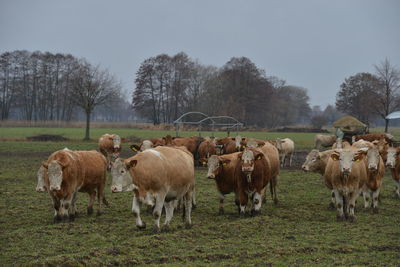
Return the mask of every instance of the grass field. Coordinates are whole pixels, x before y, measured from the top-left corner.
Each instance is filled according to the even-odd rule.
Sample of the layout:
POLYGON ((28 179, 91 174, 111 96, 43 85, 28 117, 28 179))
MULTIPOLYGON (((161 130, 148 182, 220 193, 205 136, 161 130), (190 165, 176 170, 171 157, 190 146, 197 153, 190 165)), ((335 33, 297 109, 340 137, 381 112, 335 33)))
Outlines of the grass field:
MULTIPOLYGON (((400 199, 395 199, 394 184, 389 174, 385 175, 379 214, 373 214, 362 209, 362 200, 357 201, 357 223, 336 222, 336 212, 327 209, 330 194, 319 175, 284 169, 281 173, 278 189, 279 207, 274 207, 270 200, 262 207, 262 215, 257 217, 239 218, 231 195, 226 201, 226 214, 218 217, 218 200, 214 182, 205 178, 206 170, 196 169, 198 207, 193 213, 193 229, 184 229, 180 212, 174 215, 170 232, 156 234, 152 233, 152 222, 150 214, 143 212, 148 229, 137 231, 131 211, 132 193, 110 194, 110 176, 105 193, 110 205, 100 217, 85 215, 88 196, 81 192, 78 196, 78 207, 79 217, 72 223, 52 224, 53 211, 50 198, 47 194, 35 192, 36 180, 35 174, 41 162, 53 151, 66 147, 73 149, 97 149, 97 142, 46 142, 0 141, 0 240, 0 266, 21 265, 62 265, 66 266, 89 265, 128 265, 143 264, 172 266, 176 265, 193 266, 209 264, 216 266, 266 265, 279 266, 399 266, 400 244, 400 199)), ((80 133, 69 129, 28 129, 2 128, 0 136, 6 139, 18 134, 21 138, 44 133, 63 133, 66 137, 80 139, 80 133)), ((288 133, 275 136, 290 137, 301 144, 304 149, 311 147, 313 134, 294 134, 288 133)), ((145 131, 130 130, 122 131, 115 131, 123 136, 147 137, 145 131)), ((240 133, 244 136, 263 137, 276 135, 273 133, 240 133)), ((97 138, 108 129, 94 129, 92 138, 97 138)), ((163 136, 162 132, 152 132, 151 136, 163 136)), ((125 149, 124 156, 129 156, 130 152, 125 149)))

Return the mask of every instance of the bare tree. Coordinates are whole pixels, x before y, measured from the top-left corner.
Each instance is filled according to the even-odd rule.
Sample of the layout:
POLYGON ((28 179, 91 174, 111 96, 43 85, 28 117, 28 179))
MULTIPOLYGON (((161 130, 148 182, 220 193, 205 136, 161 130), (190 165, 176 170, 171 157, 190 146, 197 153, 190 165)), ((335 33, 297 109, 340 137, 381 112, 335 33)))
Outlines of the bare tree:
POLYGON ((400 81, 400 71, 396 67, 392 65, 388 59, 385 59, 385 61, 381 62, 380 65, 375 65, 376 74, 382 84, 377 92, 377 98, 375 102, 375 107, 376 111, 385 121, 385 132, 387 132, 388 128, 389 121, 386 116, 400 107, 399 95, 400 81))
POLYGON ((90 140, 90 117, 95 107, 104 104, 108 100, 115 99, 120 91, 121 87, 120 83, 106 70, 101 70, 99 66, 94 67, 86 62, 82 62, 81 67, 76 70, 72 90, 72 95, 76 104, 83 109, 86 115, 86 127, 85 140, 90 140))

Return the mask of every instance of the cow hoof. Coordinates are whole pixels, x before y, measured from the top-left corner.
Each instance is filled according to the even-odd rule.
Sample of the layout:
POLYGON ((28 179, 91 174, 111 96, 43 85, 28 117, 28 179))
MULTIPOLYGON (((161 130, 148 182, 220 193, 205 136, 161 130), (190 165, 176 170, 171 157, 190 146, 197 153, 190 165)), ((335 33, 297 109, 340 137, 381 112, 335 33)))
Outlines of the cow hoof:
POLYGON ((162 232, 169 232, 170 228, 169 225, 163 225, 162 230, 162 232))
POLYGON ((187 229, 191 229, 192 228, 192 224, 190 223, 185 223, 185 228, 187 229))
POLYGON ((88 207, 87 209, 87 213, 88 215, 92 215, 93 213, 93 207, 88 207))
POLYGON ((378 214, 379 212, 379 208, 378 207, 374 207, 372 210, 373 215, 374 214, 378 214))
POLYGON ((155 233, 159 233, 160 232, 160 228, 156 226, 153 228, 153 232, 155 233))
POLYGON ((251 216, 257 216, 261 214, 261 211, 259 210, 251 210, 251 216))
POLYGON ((330 202, 328 206, 329 211, 330 210, 334 210, 336 208, 334 203, 332 202, 330 202))
POLYGON ((145 225, 144 221, 142 225, 137 225, 135 226, 139 229, 145 229, 146 227, 146 223, 145 225))
POLYGON ((354 216, 349 216, 348 219, 348 221, 352 223, 356 222, 356 217, 354 216))
POLYGON ((75 216, 76 215, 72 214, 69 216, 69 219, 72 223, 75 219, 75 216))
POLYGON ((224 215, 224 208, 220 208, 218 214, 219 215, 224 215))
POLYGON ((247 214, 240 212, 239 215, 240 218, 245 218, 245 215, 247 214))
POLYGON ((98 210, 96 214, 96 216, 101 216, 102 214, 102 212, 98 210))
POLYGON ((279 205, 279 203, 278 199, 274 199, 274 205, 277 206, 279 205))
POLYGON ((193 204, 192 205, 192 210, 195 210, 197 207, 197 205, 193 204))
POLYGON ((342 222, 346 220, 345 216, 341 215, 343 216, 337 215, 336 219, 338 222, 342 222))
POLYGON ((54 216, 53 221, 53 223, 60 223, 61 221, 61 217, 59 216, 54 216))

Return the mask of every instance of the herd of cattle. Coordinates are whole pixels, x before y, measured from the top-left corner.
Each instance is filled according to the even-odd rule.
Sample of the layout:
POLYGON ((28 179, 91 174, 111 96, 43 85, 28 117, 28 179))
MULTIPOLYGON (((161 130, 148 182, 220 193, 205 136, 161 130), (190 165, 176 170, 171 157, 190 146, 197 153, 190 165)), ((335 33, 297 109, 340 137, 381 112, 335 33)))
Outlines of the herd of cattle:
MULTIPOLYGON (((111 171, 112 181, 111 189, 112 193, 134 191, 132 209, 138 229, 147 227, 140 217, 140 205, 144 204, 151 207, 156 231, 160 231, 160 218, 164 207, 166 219, 163 227, 168 228, 175 209, 183 208, 183 216, 187 227, 191 227, 191 210, 196 205, 195 192, 195 178, 194 169, 195 165, 208 166, 207 178, 215 180, 220 199, 219 213, 224 214, 224 199, 227 194, 234 193, 239 216, 260 214, 261 206, 265 201, 268 187, 273 201, 277 205, 278 199, 276 190, 280 169, 288 159, 291 166, 294 153, 294 142, 288 138, 273 140, 264 140, 238 137, 227 137, 223 139, 194 137, 185 138, 169 136, 145 140, 141 144, 129 146, 137 154, 125 160, 119 157, 121 150, 121 138, 115 134, 105 134, 99 140, 99 151, 73 151, 66 148, 52 153, 47 160, 43 162, 38 172, 38 183, 35 191, 49 193, 53 201, 55 222, 75 220, 76 212, 77 191, 89 193, 88 214, 92 214, 96 195, 98 204, 97 215, 101 214, 101 204, 108 205, 104 192, 107 171, 111 171)), ((306 172, 310 171, 322 174, 326 185, 332 192, 331 206, 337 208, 337 219, 355 221, 354 211, 356 198, 362 193, 364 200, 364 205, 367 209, 371 198, 373 211, 378 212, 379 195, 386 164, 390 169, 397 186, 396 194, 400 197, 400 148, 391 147, 391 136, 383 134, 354 136, 352 145, 348 142, 331 136, 317 135, 315 142, 316 148, 331 146, 332 149, 321 151, 314 149, 308 154, 302 168, 306 172)))

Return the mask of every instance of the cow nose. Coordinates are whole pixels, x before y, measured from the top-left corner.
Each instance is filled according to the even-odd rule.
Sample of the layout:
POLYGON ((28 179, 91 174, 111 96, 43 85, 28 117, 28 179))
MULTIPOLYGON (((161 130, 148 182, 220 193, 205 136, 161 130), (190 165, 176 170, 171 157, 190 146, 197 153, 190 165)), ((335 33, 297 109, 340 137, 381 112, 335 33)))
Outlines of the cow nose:
POLYGON ((302 170, 307 171, 306 165, 305 167, 303 164, 302 169, 302 170))
POLYGON ((343 168, 343 172, 345 173, 349 173, 350 171, 350 169, 348 168, 343 168))
POLYGON ((52 186, 51 185, 50 190, 56 191, 59 191, 60 190, 60 186, 52 186))
POLYGON ((207 178, 211 179, 215 179, 215 175, 213 174, 209 174, 208 173, 207 178))

